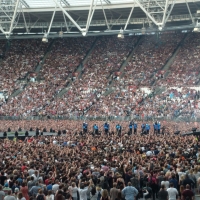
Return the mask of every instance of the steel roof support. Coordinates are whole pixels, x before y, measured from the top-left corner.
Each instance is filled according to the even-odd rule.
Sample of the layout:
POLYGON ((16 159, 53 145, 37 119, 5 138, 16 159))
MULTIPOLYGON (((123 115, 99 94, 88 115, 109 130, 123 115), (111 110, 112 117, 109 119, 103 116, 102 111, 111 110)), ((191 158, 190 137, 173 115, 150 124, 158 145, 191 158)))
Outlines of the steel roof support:
POLYGON ((67 2, 69 1, 63 0, 60 1, 63 2, 66 6, 70 6, 71 5, 67 2))
POLYGON ((138 5, 143 11, 152 21, 154 24, 158 25, 157 21, 153 18, 155 17, 152 17, 150 13, 146 10, 140 2, 140 0, 135 0, 135 1, 138 5))
POLYGON ((12 32, 14 23, 16 16, 18 8, 19 2, 21 0, 17 0, 16 3, 15 8, 11 22, 10 27, 8 34, 9 37, 11 33, 12 32))
POLYGON ((92 11, 93 10, 94 0, 91 0, 90 8, 87 20, 86 29, 86 34, 89 28, 90 23, 91 19, 90 21, 91 17, 92 11))
POLYGON ((110 4, 112 3, 108 0, 104 0, 104 2, 108 3, 106 4, 110 4))
POLYGON ((5 32, 2 27, 0 23, 0 30, 4 35, 5 33, 5 32))
POLYGON ((175 4, 175 1, 177 0, 173 0, 173 3, 171 5, 170 11, 169 11, 167 16, 165 20, 165 25, 168 20, 169 16, 170 16, 172 11, 175 4))
POLYGON ((104 16, 106 23, 108 29, 110 30, 110 27, 108 23, 106 15, 104 9, 102 2, 102 0, 100 0, 101 2, 101 4, 104 16))
POLYGON ((54 18, 56 10, 56 6, 52 16, 50 24, 48 30, 47 35, 49 35, 52 25, 54 18))
POLYGON ((125 31, 129 22, 134 9, 134 5, 131 9, 131 10, 126 23, 124 28, 124 32, 125 31))
POLYGON ((110 27, 111 30, 113 26, 113 25, 118 22, 118 20, 123 16, 121 15, 120 14, 119 18, 114 21, 110 27))
POLYGON ((93 8, 90 18, 88 28, 86 30, 86 34, 88 31, 89 27, 91 23, 92 18, 94 14, 95 8, 96 8, 97 0, 96 1, 95 6, 93 8))
POLYGON ((189 13, 193 24, 195 23, 190 10, 187 0, 185 0, 189 13))
POLYGON ((164 10, 162 22, 161 26, 164 27, 165 25, 166 15, 168 8, 169 4, 169 0, 166 0, 165 9, 164 10))
POLYGON ((68 32, 69 32, 69 28, 67 24, 65 14, 63 12, 63 16, 65 24, 67 31, 68 32))
POLYGON ((28 32, 29 34, 29 31, 26 21, 22 7, 21 5, 21 7, 22 14, 24 21, 27 34, 28 32))
POLYGON ((30 8, 30 7, 25 0, 20 0, 21 4, 23 4, 26 8, 30 8))
POLYGON ((70 20, 77 28, 78 30, 82 32, 82 29, 81 28, 74 20, 68 13, 69 12, 65 11, 65 9, 59 4, 57 0, 53 0, 55 3, 63 12, 70 20))
POLYGON ((32 29, 39 20, 39 17, 30 28, 29 31, 32 29))

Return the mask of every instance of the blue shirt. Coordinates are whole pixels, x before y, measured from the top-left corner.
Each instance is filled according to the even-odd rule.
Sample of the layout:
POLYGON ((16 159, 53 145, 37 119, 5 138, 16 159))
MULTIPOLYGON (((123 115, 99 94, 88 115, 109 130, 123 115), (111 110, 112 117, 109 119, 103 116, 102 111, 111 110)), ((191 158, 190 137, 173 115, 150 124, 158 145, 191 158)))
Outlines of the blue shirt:
POLYGON ((84 123, 83 124, 83 129, 87 129, 87 127, 88 125, 84 123))
POLYGON ((135 200, 135 196, 137 196, 138 192, 138 191, 135 187, 131 186, 129 186, 125 187, 122 191, 123 196, 124 195, 126 200, 135 200))
POLYGON ((132 124, 129 124, 129 128, 132 129, 132 124))
POLYGON ((154 129, 157 130, 158 130, 158 124, 154 124, 154 129))
POLYGON ((161 125, 161 124, 156 125, 158 126, 158 131, 160 129, 161 125))
POLYGON ((52 190, 52 184, 48 184, 50 185, 47 185, 46 189, 47 187, 47 190, 52 190))
POLYGON ((96 124, 93 128, 96 130, 98 130, 98 126, 96 124))
POLYGON ((178 181, 177 180, 172 178, 172 179, 169 180, 169 183, 173 183, 175 189, 176 188, 177 190, 178 185, 178 181))
POLYGON ((116 129, 119 130, 121 130, 121 126, 120 125, 116 125, 116 129))
POLYGON ((150 125, 148 124, 146 124, 146 130, 150 130, 150 125))
POLYGON ((134 129, 137 129, 137 124, 134 124, 134 129))
POLYGON ((109 129, 109 124, 104 124, 104 129, 107 130, 109 129))

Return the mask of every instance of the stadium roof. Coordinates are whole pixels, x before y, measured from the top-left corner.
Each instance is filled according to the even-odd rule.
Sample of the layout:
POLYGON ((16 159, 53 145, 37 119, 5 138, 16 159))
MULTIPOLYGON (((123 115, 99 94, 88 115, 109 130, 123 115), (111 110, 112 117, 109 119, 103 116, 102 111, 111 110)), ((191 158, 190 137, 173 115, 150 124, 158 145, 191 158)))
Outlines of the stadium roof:
POLYGON ((160 31, 173 30, 185 30, 192 29, 198 25, 197 21, 200 17, 198 10, 200 10, 200 0, 122 0, 124 1, 118 0, 0 0, 0 38, 20 38, 43 37, 45 33, 45 37, 59 37, 59 32, 64 37, 112 34, 117 34, 121 30, 124 34, 133 33, 139 33, 160 31))

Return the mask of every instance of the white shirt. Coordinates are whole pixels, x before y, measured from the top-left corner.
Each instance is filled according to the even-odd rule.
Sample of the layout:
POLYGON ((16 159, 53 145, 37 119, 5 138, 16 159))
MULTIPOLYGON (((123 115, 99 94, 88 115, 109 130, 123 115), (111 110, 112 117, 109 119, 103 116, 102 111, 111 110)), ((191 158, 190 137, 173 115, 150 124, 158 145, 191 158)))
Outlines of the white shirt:
POLYGON ((78 188, 80 199, 81 200, 87 200, 87 194, 88 188, 86 188, 82 189, 78 188))
POLYGON ((153 152, 151 151, 147 151, 146 154, 148 156, 152 156, 153 154, 153 152))
POLYGON ((164 185, 167 190, 169 187, 169 181, 161 181, 161 185, 164 185))
POLYGON ((167 189, 168 194, 169 198, 169 200, 176 200, 176 196, 178 195, 178 192, 176 188, 171 188, 171 187, 167 189))
POLYGON ((59 185, 58 184, 54 184, 52 187, 52 189, 54 192, 55 194, 56 192, 59 188, 59 185))

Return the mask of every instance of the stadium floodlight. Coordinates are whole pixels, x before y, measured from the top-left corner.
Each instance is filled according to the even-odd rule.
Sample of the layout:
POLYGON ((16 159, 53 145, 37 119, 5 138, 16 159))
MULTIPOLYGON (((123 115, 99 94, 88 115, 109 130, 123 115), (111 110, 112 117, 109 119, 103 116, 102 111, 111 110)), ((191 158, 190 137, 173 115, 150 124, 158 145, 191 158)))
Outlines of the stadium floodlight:
POLYGON ((63 35, 63 31, 59 31, 59 37, 61 37, 62 39, 63 35))
POLYGON ((44 43, 47 43, 48 41, 48 37, 47 39, 48 35, 46 32, 46 30, 42 39, 43 44, 44 43))
POLYGON ((197 19, 196 25, 193 30, 193 32, 200 32, 200 22, 199 24, 197 19))
POLYGON ((122 38, 123 39, 124 38, 123 29, 121 28, 119 33, 118 34, 118 38, 122 38))
POLYGON ((84 36, 86 36, 87 33, 85 32, 87 31, 83 31, 82 34, 84 36))

